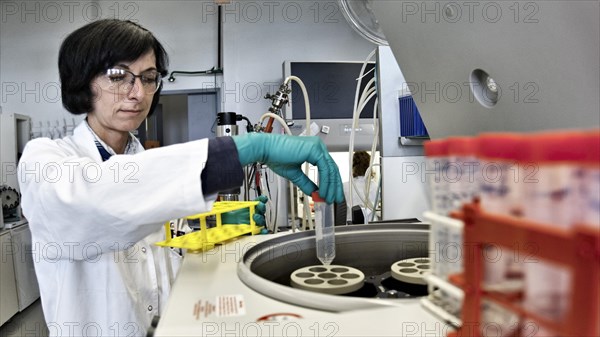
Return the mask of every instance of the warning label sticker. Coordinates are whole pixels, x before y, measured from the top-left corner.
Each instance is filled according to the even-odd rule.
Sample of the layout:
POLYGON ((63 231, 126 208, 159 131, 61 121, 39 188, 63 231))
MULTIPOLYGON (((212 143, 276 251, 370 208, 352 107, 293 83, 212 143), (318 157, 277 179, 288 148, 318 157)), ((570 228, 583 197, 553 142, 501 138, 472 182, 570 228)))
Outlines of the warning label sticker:
POLYGON ((245 307, 242 295, 229 295, 227 296, 219 296, 216 298, 217 306, 216 317, 226 317, 246 315, 245 307))
POLYGON ((214 300, 204 299, 200 299, 194 304, 193 315, 197 320, 202 320, 214 317, 226 317, 241 316, 246 314, 245 303, 242 295, 225 295, 221 296, 217 296, 214 300))

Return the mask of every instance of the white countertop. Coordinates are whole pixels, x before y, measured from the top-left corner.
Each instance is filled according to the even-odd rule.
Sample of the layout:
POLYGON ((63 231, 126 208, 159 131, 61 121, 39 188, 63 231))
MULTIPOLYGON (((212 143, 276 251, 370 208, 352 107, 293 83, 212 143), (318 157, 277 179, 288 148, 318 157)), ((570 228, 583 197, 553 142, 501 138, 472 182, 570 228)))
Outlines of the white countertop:
POLYGON ((422 307, 417 299, 408 299, 400 304, 388 305, 382 304, 381 308, 351 311, 339 313, 320 311, 282 302, 263 295, 247 287, 237 276, 237 263, 246 251, 257 243, 275 237, 272 235, 258 235, 238 239, 204 253, 186 255, 178 275, 167 306, 162 315, 154 336, 217 336, 228 335, 242 336, 246 335, 263 336, 299 335, 306 336, 366 336, 431 335, 444 336, 451 328, 422 307), (225 302, 225 298, 237 303, 237 307, 232 310, 224 310, 217 304, 225 302), (260 317, 271 315, 276 321, 257 321, 260 317), (214 310, 198 311, 214 305, 214 310))

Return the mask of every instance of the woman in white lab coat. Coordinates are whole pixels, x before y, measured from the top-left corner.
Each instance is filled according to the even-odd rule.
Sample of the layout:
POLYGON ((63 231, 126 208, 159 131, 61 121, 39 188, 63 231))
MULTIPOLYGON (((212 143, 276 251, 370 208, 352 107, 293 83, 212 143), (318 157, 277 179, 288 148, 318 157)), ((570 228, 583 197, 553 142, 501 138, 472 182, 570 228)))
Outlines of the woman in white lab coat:
POLYGON ((72 114, 86 114, 86 118, 74 131, 72 136, 56 140, 45 138, 34 139, 27 144, 18 167, 23 210, 30 223, 36 272, 40 286, 44 314, 51 335, 77 336, 86 335, 111 336, 144 335, 154 317, 164 310, 177 265, 177 256, 171 250, 155 247, 153 243, 164 239, 162 224, 168 220, 210 210, 218 191, 240 186, 243 179, 243 166, 256 161, 264 163, 277 173, 289 179, 309 194, 317 188, 300 170, 300 165, 306 161, 318 166, 320 193, 329 203, 343 201, 343 192, 338 170, 323 144, 317 137, 295 137, 259 134, 201 140, 145 151, 130 131, 137 129, 158 102, 162 76, 166 76, 168 59, 164 48, 151 33, 136 23, 118 20, 99 20, 82 27, 66 37, 60 49, 59 66, 63 104, 72 114))
MULTIPOLYGON (((366 177, 366 172, 370 165, 370 155, 365 151, 357 151, 353 154, 352 165, 353 187, 351 182, 344 183, 344 192, 347 208, 347 221, 352 221, 352 206, 360 206, 362 211, 365 223, 371 221, 373 211, 376 207, 374 205, 376 200, 378 185, 372 178, 373 174, 371 173, 366 177), (352 205, 350 205, 350 191, 352 191, 352 205), (369 183, 368 190, 369 188, 368 194, 366 193, 367 189, 367 183, 369 183)), ((378 220, 376 216, 374 220, 378 220)))

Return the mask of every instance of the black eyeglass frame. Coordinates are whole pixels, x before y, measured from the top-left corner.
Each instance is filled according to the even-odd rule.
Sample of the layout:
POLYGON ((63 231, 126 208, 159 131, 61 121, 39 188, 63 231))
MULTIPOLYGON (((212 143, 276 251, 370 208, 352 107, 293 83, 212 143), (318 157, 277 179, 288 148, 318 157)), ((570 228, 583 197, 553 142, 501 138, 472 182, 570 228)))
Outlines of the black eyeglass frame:
POLYGON ((156 86, 153 91, 147 89, 146 91, 146 95, 152 95, 156 93, 161 86, 162 78, 163 78, 161 73, 155 70, 149 70, 139 75, 137 75, 130 71, 126 69, 120 68, 109 68, 104 72, 104 76, 111 84, 115 84, 110 77, 112 75, 116 75, 126 73, 132 75, 132 80, 127 83, 116 83, 120 88, 114 89, 113 87, 111 91, 116 92, 123 94, 129 93, 135 85, 136 78, 140 78, 141 83, 145 90, 148 86, 152 84, 148 79, 148 73, 151 72, 156 75, 156 79, 152 81, 156 86), (126 90, 121 88, 120 87, 122 85, 127 85, 126 90), (111 71, 115 71, 112 74, 111 71))

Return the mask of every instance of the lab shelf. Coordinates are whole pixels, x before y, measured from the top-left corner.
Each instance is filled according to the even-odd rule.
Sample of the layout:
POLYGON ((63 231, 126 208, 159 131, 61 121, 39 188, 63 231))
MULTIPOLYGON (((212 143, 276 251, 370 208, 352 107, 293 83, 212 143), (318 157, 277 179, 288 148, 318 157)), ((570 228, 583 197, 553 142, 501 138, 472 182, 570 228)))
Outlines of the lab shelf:
POLYGON ((255 206, 260 202, 257 201, 230 201, 226 202, 215 202, 211 211, 186 217, 189 220, 200 220, 200 230, 176 237, 172 237, 171 233, 170 222, 165 223, 165 229, 166 241, 156 242, 156 245, 166 247, 180 248, 188 250, 188 252, 209 250, 214 248, 215 244, 223 242, 242 235, 250 234, 252 235, 260 233, 261 228, 257 226, 253 219, 255 206), (223 224, 221 216, 224 213, 242 209, 248 208, 249 214, 250 224, 223 224), (216 226, 212 228, 207 228, 207 217, 215 215, 216 226))
POLYGON ((481 210, 478 203, 466 204, 457 216, 464 221, 464 244, 469 253, 465 255, 464 266, 464 275, 453 277, 461 282, 465 295, 461 314, 463 326, 457 331, 449 333, 448 336, 481 336, 482 316, 481 311, 482 301, 490 301, 499 305, 518 316, 520 323, 518 329, 510 335, 520 336, 531 332, 525 332, 522 322, 532 322, 553 331, 562 336, 598 336, 600 311, 598 300, 600 296, 600 230, 579 224, 569 229, 563 229, 518 218, 487 213, 481 210), (538 258, 569 268, 572 278, 569 300, 570 306, 562 320, 551 320, 537 315, 526 308, 521 301, 523 294, 504 294, 483 289, 484 262, 482 257, 485 244, 493 244, 512 249, 516 247, 531 247, 530 243, 535 243, 535 249, 527 249, 526 255, 538 258))

